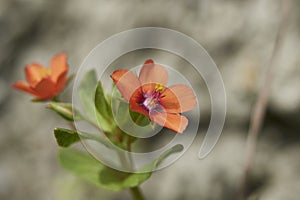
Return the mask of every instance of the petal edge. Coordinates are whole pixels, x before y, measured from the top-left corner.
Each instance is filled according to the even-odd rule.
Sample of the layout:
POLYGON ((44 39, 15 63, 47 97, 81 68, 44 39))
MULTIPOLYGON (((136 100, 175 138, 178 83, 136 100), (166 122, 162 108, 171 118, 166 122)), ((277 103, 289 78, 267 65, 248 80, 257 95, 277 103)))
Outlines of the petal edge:
POLYGON ((150 116, 153 121, 160 125, 170 129, 178 133, 183 133, 186 128, 188 124, 188 119, 184 116, 178 114, 166 113, 157 112, 155 113, 151 113, 151 115, 150 116))
POLYGON ((130 71, 128 70, 115 70, 111 76, 110 76, 113 80, 116 86, 124 98, 128 101, 129 101, 132 95, 135 91, 137 89, 140 87, 140 83, 136 76, 130 71))
POLYGON ((39 97, 39 95, 33 90, 32 90, 28 84, 28 83, 22 81, 18 81, 12 84, 13 89, 14 88, 21 91, 31 94, 37 97, 39 97))

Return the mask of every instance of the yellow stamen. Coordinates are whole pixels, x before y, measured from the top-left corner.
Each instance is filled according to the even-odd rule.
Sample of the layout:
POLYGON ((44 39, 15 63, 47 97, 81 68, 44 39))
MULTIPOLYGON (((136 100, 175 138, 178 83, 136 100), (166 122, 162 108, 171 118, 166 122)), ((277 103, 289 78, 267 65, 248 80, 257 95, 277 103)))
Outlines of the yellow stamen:
POLYGON ((155 90, 158 91, 162 91, 164 88, 164 86, 160 84, 158 84, 155 86, 155 90))
POLYGON ((49 76, 51 75, 51 70, 49 69, 46 70, 46 75, 49 76))

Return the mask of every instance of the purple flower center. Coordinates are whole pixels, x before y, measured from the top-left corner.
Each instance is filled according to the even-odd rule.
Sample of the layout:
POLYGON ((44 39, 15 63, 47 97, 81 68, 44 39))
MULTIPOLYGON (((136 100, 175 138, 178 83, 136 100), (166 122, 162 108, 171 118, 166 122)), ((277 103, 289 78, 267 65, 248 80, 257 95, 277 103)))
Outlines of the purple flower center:
POLYGON ((143 106, 150 112, 156 108, 159 104, 160 96, 161 98, 161 93, 159 91, 156 91, 152 92, 143 94, 144 100, 142 103, 143 106))

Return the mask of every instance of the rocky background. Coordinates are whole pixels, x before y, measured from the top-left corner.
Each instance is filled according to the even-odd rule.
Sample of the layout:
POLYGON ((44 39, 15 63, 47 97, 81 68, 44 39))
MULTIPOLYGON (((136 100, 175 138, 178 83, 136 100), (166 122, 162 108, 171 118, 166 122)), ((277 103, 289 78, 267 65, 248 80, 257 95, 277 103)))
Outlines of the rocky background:
MULTIPOLYGON (((13 90, 9 87, 14 81, 24 79, 23 70, 25 65, 34 61, 46 64, 54 54, 64 51, 68 53, 71 71, 76 72, 85 57, 97 44, 113 34, 136 27, 155 26, 170 28, 184 33, 193 38, 203 45, 219 67, 224 80, 228 99, 227 119, 222 136, 213 152, 204 160, 198 160, 197 155, 198 149, 203 137, 206 121, 209 117, 209 112, 205 111, 203 115, 204 122, 199 131, 200 135, 186 154, 170 167, 154 174, 149 181, 142 185, 143 190, 148 199, 179 200, 183 199, 196 200, 231 200, 235 198, 238 182, 242 173, 246 138, 251 110, 258 90, 261 84, 264 71, 269 62, 282 12, 280 0, 194 0, 178 1, 171 0, 157 1, 133 0, 127 1, 107 0, 89 0, 85 1, 57 0, 49 1, 35 0, 0 0, 0 182, 0 199, 7 200, 29 199, 34 200, 64 200, 107 199, 122 200, 130 199, 129 192, 114 193, 97 188, 63 170, 59 165, 57 158, 57 146, 52 132, 54 127, 66 125, 54 113, 45 109, 43 104, 34 104, 30 102, 30 97, 13 90)), ((276 200, 298 200, 300 195, 300 76, 300 1, 292 0, 288 30, 273 68, 274 73, 270 98, 263 130, 260 134, 251 185, 251 199, 276 200)), ((70 85, 64 94, 67 99, 70 95, 72 89, 70 85)), ((203 102, 208 101, 208 97, 203 97, 203 102)))

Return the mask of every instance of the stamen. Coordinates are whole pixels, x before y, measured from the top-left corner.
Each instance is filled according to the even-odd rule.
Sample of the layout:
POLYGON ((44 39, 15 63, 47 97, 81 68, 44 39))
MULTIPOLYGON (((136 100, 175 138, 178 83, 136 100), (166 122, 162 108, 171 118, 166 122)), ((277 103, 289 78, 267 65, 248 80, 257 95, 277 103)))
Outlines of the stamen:
POLYGON ((160 84, 158 84, 155 86, 155 90, 159 92, 161 92, 164 88, 164 86, 160 84))
POLYGON ((160 84, 157 84, 154 91, 145 93, 143 95, 144 99, 142 103, 140 104, 143 106, 150 112, 155 109, 156 109, 159 104, 159 101, 162 96, 161 97, 161 93, 164 89, 164 86, 160 84))
POLYGON ((152 97, 148 97, 150 98, 146 98, 143 103, 143 104, 149 111, 154 109, 156 107, 156 103, 157 103, 156 99, 152 97))

